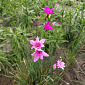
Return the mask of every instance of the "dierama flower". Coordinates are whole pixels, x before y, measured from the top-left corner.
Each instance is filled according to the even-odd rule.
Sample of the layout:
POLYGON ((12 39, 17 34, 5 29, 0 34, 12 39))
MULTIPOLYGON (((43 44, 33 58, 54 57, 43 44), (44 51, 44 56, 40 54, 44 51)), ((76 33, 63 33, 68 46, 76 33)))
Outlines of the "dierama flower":
POLYGON ((53 67, 54 71, 56 68, 56 64, 54 64, 53 67))
POLYGON ((43 43, 45 42, 45 39, 41 39, 40 42, 38 37, 37 35, 36 41, 30 40, 30 44, 34 45, 30 48, 32 49, 34 48, 37 49, 41 49, 39 48, 44 47, 43 43))
POLYGON ((65 64, 66 63, 62 62, 62 59, 57 61, 57 66, 55 63, 53 66, 54 71, 56 68, 56 67, 61 68, 64 70, 65 64))
POLYGON ((42 26, 46 29, 44 30, 50 30, 54 28, 52 27, 53 25, 52 23, 51 26, 49 22, 48 21, 46 25, 46 22, 44 26, 42 26))
POLYGON ((44 11, 47 15, 54 13, 53 8, 53 6, 50 10, 50 5, 47 9, 47 5, 44 11))
POLYGON ((64 71, 65 63, 63 61, 62 63, 62 59, 57 61, 57 66, 58 68, 62 68, 64 71))
POLYGON ((34 62, 35 62, 40 58, 42 60, 43 60, 43 56, 48 57, 49 55, 42 50, 40 49, 36 49, 34 53, 30 55, 34 56, 34 62))

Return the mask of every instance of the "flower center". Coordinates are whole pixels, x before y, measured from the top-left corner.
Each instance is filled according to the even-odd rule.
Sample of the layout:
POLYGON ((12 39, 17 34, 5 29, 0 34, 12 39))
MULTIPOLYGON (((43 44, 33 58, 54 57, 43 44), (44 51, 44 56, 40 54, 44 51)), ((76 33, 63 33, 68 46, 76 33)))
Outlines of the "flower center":
POLYGON ((36 47, 40 47, 40 43, 36 43, 36 47))
POLYGON ((42 51, 38 51, 39 55, 41 52, 42 51))
POLYGON ((49 28, 49 26, 46 27, 49 28))

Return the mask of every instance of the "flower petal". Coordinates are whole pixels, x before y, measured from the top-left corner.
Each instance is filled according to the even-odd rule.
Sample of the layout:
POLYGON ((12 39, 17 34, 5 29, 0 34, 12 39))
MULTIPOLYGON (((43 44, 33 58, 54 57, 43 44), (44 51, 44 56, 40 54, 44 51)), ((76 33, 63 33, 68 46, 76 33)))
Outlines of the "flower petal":
POLYGON ((47 5, 45 9, 46 11, 47 9, 47 5))
POLYGON ((49 24, 51 23, 47 22, 47 26, 51 25, 49 24))
POLYGON ((39 39, 37 35, 36 42, 39 42, 39 39))
POLYGON ((52 24, 49 26, 52 27, 54 25, 52 24))
POLYGON ((43 59, 43 55, 41 53, 40 58, 42 61, 43 59))
POLYGON ((54 28, 49 28, 52 29, 54 28))
POLYGON ((40 42, 43 43, 45 42, 45 39, 41 39, 40 42))
POLYGON ((44 26, 43 26, 44 28, 46 27, 44 26))
POLYGON ((42 52, 43 56, 48 57, 49 55, 43 51, 42 52))
POLYGON ((35 56, 35 52, 32 54, 30 55, 35 56))
POLYGON ((49 5, 48 10, 50 10, 50 6, 49 5))
POLYGON ((32 46, 31 49, 35 48, 35 46, 32 46))
POLYGON ((36 62, 39 58, 40 57, 36 55, 34 58, 34 62, 36 62))
POLYGON ((56 68, 56 64, 54 64, 53 67, 54 71, 56 68))
POLYGON ((42 43, 41 46, 41 47, 45 47, 42 43))
POLYGON ((35 41, 31 40, 30 39, 30 44, 34 45, 35 43, 35 41))
POLYGON ((47 25, 47 23, 45 23, 45 28, 47 25))
POLYGON ((50 11, 52 12, 53 10, 53 6, 50 11))
POLYGON ((55 11, 51 12, 51 13, 55 13, 53 12, 55 11))

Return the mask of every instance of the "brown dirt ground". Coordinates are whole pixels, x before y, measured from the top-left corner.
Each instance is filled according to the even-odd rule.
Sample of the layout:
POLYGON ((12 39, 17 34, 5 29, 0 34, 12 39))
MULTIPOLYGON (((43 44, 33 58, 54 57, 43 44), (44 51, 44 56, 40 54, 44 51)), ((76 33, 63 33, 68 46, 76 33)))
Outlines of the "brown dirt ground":
MULTIPOLYGON (((13 78, 11 78, 0 75, 0 85, 12 85, 16 84, 13 80, 13 78)), ((0 71, 0 74, 4 74, 4 72, 2 71, 0 71)), ((8 74, 8 76, 11 76, 11 74, 8 74)))
MULTIPOLYGON (((73 65, 71 65, 70 69, 63 76, 59 83, 57 84, 60 85, 61 84, 61 85, 85 85, 85 55, 81 58, 82 55, 85 54, 85 47, 80 51, 79 54, 76 56, 75 61, 73 65), (78 60, 77 58, 79 58, 78 60), (79 58, 80 57, 80 58, 79 58), (62 84, 61 84, 62 83, 62 84)), ((62 56, 63 54, 64 49, 59 49, 57 50, 56 56, 62 56)), ((57 85, 55 84, 56 83, 56 80, 55 80, 54 85, 57 85)), ((67 56, 67 54, 64 55, 67 56)), ((66 69, 66 68, 65 69, 66 69)))

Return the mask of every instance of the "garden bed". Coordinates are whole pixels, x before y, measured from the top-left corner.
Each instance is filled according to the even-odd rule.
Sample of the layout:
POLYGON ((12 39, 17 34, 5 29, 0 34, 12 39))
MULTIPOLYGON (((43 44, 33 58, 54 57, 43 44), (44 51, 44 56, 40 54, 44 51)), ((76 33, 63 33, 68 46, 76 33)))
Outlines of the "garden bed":
MULTIPOLYGON (((15 1, 12 2, 12 1, 7 4, 12 3, 14 6, 14 9, 10 9, 11 12, 6 11, 7 10, 9 9, 5 9, 4 10, 1 17, 0 26, 0 57, 0 63, 1 65, 0 70, 1 68, 0 75, 0 85, 28 85, 26 84, 32 85, 36 85, 36 81, 38 85, 85 85, 85 36, 85 27, 84 22, 85 22, 84 18, 85 12, 84 6, 85 4, 82 2, 77 2, 76 5, 72 1, 72 4, 69 4, 66 0, 65 2, 59 1, 54 5, 55 2, 50 3, 46 2, 45 3, 40 0, 40 2, 36 2, 36 0, 32 4, 36 3, 36 4, 32 6, 29 2, 17 2, 16 0, 16 6, 14 3, 15 1), (49 57, 44 58, 43 62, 41 58, 35 62, 33 59, 35 57, 31 56, 34 50, 31 49, 31 45, 34 41, 29 42, 31 41, 29 40, 35 40, 35 43, 37 40, 37 35, 42 41, 42 43, 45 42, 43 50, 47 53, 46 55, 49 54, 49 57), (64 60, 61 62, 65 62, 65 66, 64 70, 60 68, 55 69, 53 68, 53 64, 55 64, 60 59, 64 60), (54 12, 50 15, 49 13, 49 16, 43 13, 46 5, 48 7, 50 6, 55 8, 53 8, 54 12), (49 24, 52 28, 48 31, 45 27, 46 23, 44 22, 49 22, 52 24, 49 24), (38 9, 38 4, 41 4, 38 9), (20 9, 16 9, 16 13, 15 8, 18 8, 20 9), (8 13, 8 14, 6 17, 6 13, 8 13), (45 41, 42 40, 45 38, 45 41), (10 71, 7 69, 10 68, 10 71), (10 77, 13 76, 13 78, 10 77), (23 11, 20 10, 22 9, 23 11), (30 67, 31 69, 28 68, 30 67)), ((4 4, 2 2, 2 8, 4 8, 4 4)), ((39 52, 42 51, 42 50, 39 50, 39 52)), ((13 6, 8 6, 11 7, 13 6)))

